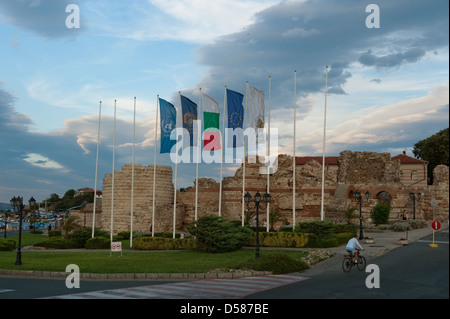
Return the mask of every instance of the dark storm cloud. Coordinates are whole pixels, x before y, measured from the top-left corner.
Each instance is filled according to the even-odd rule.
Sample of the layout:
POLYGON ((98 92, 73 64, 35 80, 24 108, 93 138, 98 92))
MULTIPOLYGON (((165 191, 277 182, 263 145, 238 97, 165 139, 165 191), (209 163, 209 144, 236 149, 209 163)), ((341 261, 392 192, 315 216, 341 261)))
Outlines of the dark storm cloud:
POLYGON ((223 96, 223 85, 238 87, 245 92, 245 82, 268 92, 268 76, 272 75, 272 102, 274 107, 291 107, 293 103, 293 88, 294 70, 297 70, 297 97, 324 91, 325 87, 325 66, 329 66, 328 85, 330 94, 345 94, 345 84, 352 75, 350 70, 351 66, 358 63, 364 66, 382 68, 398 67, 419 61, 428 52, 433 52, 438 48, 448 46, 448 2, 439 0, 429 1, 385 1, 379 2, 381 26, 378 30, 366 28, 365 22, 368 15, 365 11, 367 5, 374 1, 332 0, 319 0, 299 2, 283 2, 256 14, 254 23, 240 32, 221 37, 214 42, 199 49, 200 57, 198 63, 209 66, 208 75, 199 83, 200 87, 208 89, 213 96, 223 96))

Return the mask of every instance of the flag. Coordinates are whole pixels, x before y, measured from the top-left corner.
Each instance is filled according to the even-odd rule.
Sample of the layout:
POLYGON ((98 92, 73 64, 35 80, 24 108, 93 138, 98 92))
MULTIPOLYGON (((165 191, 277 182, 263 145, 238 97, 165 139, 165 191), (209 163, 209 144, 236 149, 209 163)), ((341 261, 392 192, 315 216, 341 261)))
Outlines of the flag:
POLYGON ((243 126, 244 118, 244 109, 242 103, 244 96, 240 93, 228 89, 226 90, 227 96, 228 124, 227 128, 233 129, 233 132, 229 132, 228 139, 228 147, 232 147, 234 148, 238 147, 243 146, 244 142, 243 126))
MULTIPOLYGON (((197 104, 196 104, 189 99, 181 95, 182 117, 183 124, 183 128, 187 130, 189 134, 189 144, 188 141, 184 140, 183 145, 184 147, 193 146, 193 140, 194 140, 193 136, 194 130, 194 120, 197 120, 197 104)), ((184 139, 188 137, 183 136, 184 139)))
POLYGON ((159 100, 160 108, 161 132, 161 144, 160 153, 170 153, 172 148, 176 144, 176 140, 171 140, 170 137, 172 130, 176 128, 176 110, 174 106, 170 103, 160 98, 159 100))
POLYGON ((220 115, 219 110, 219 106, 218 102, 214 99, 203 93, 202 94, 203 111, 204 123, 204 151, 213 151, 221 149, 220 137, 219 122, 220 115))
POLYGON ((255 131, 255 135, 249 135, 248 144, 250 148, 254 147, 259 143, 264 143, 264 138, 263 134, 258 134, 258 129, 264 128, 264 114, 265 110, 264 101, 264 92, 257 89, 249 85, 248 89, 248 93, 247 128, 253 128, 255 131))

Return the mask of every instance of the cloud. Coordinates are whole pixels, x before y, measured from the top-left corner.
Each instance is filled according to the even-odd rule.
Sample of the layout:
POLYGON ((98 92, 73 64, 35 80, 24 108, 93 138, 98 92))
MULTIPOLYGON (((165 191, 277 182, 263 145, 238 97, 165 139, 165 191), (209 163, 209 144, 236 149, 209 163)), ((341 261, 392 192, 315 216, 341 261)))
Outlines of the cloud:
POLYGON ((71 13, 66 13, 66 6, 75 2, 72 0, 60 0, 56 1, 52 0, 2 0, 0 3, 0 17, 2 21, 23 30, 31 32, 45 39, 74 38, 82 32, 83 28, 75 29, 77 28, 68 29, 66 26, 66 18, 71 13))
POLYGON ((365 25, 366 16, 365 9, 368 2, 318 0, 316 1, 285 1, 256 13, 252 24, 237 32, 218 38, 212 43, 204 45, 198 49, 199 56, 198 63, 208 67, 208 72, 197 85, 209 91, 212 96, 223 96, 224 85, 245 91, 245 84, 247 79, 251 85, 267 91, 268 85, 268 76, 272 75, 272 97, 273 105, 286 108, 292 106, 293 84, 294 70, 297 70, 297 95, 302 96, 323 92, 325 88, 325 66, 329 65, 328 88, 330 94, 346 94, 345 86, 358 65, 369 68, 389 68, 410 65, 423 59, 426 53, 448 46, 448 32, 441 28, 449 23, 444 7, 449 5, 440 1, 398 1, 380 4, 382 24, 380 29, 368 29, 365 25))
POLYGON ((46 157, 39 154, 33 153, 28 153, 30 154, 26 154, 26 156, 23 160, 31 164, 32 165, 42 168, 49 169, 53 169, 61 171, 70 172, 60 164, 46 157))
MULTIPOLYGON (((430 136, 435 133, 441 128, 448 127, 449 111, 449 88, 448 84, 443 84, 436 87, 427 95, 390 105, 382 106, 361 111, 358 117, 346 120, 327 133, 329 137, 327 142, 330 151, 334 152, 342 150, 342 145, 356 145, 369 149, 374 147, 393 148, 399 147, 399 145, 407 145, 411 146, 424 137, 430 136)), ((319 148, 319 142, 316 147, 319 148)))
POLYGON ((14 105, 16 98, 8 92, 0 87, 0 130, 1 134, 22 132, 23 131, 32 124, 31 119, 27 116, 23 114, 19 113, 15 110, 14 105))
POLYGON ((400 52, 376 57, 370 50, 366 53, 360 56, 359 61, 362 64, 366 66, 385 67, 392 67, 401 65, 405 63, 412 63, 416 62, 426 54, 426 51, 422 48, 415 47, 417 48, 410 48, 403 52, 400 52))
POLYGON ((130 0, 126 2, 97 1, 89 4, 87 10, 90 15, 90 25, 97 31, 112 37, 125 38, 141 41, 156 41, 171 40, 195 43, 208 43, 217 37, 238 31, 254 21, 254 14, 281 1, 279 0, 217 0, 213 1, 205 0, 198 0, 194 1, 188 0, 130 0))

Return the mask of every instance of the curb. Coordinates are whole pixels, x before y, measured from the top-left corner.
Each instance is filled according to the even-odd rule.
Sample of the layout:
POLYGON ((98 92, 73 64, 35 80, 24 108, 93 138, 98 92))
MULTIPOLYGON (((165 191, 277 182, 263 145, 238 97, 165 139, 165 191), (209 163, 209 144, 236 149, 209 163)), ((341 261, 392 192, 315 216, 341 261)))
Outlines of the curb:
MULTIPOLYGON (((94 281, 109 280, 131 281, 136 280, 144 281, 149 280, 153 281, 158 280, 175 280, 180 281, 187 280, 214 279, 234 279, 239 278, 272 275, 272 272, 262 271, 251 271, 223 272, 199 273, 130 273, 108 274, 80 273, 80 280, 90 280, 94 281)), ((61 272, 40 271, 6 270, 0 270, 0 276, 6 276, 39 279, 65 279, 71 273, 61 272)))

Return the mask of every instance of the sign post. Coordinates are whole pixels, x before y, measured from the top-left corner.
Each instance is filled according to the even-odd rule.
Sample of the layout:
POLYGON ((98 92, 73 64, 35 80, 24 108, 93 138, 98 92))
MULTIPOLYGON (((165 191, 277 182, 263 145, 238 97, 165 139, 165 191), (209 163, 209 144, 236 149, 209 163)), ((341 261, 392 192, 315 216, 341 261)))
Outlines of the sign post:
POLYGON ((439 246, 436 244, 435 243, 435 231, 439 230, 441 227, 441 225, 439 221, 434 221, 432 222, 433 234, 433 243, 428 245, 433 248, 435 248, 439 246))

